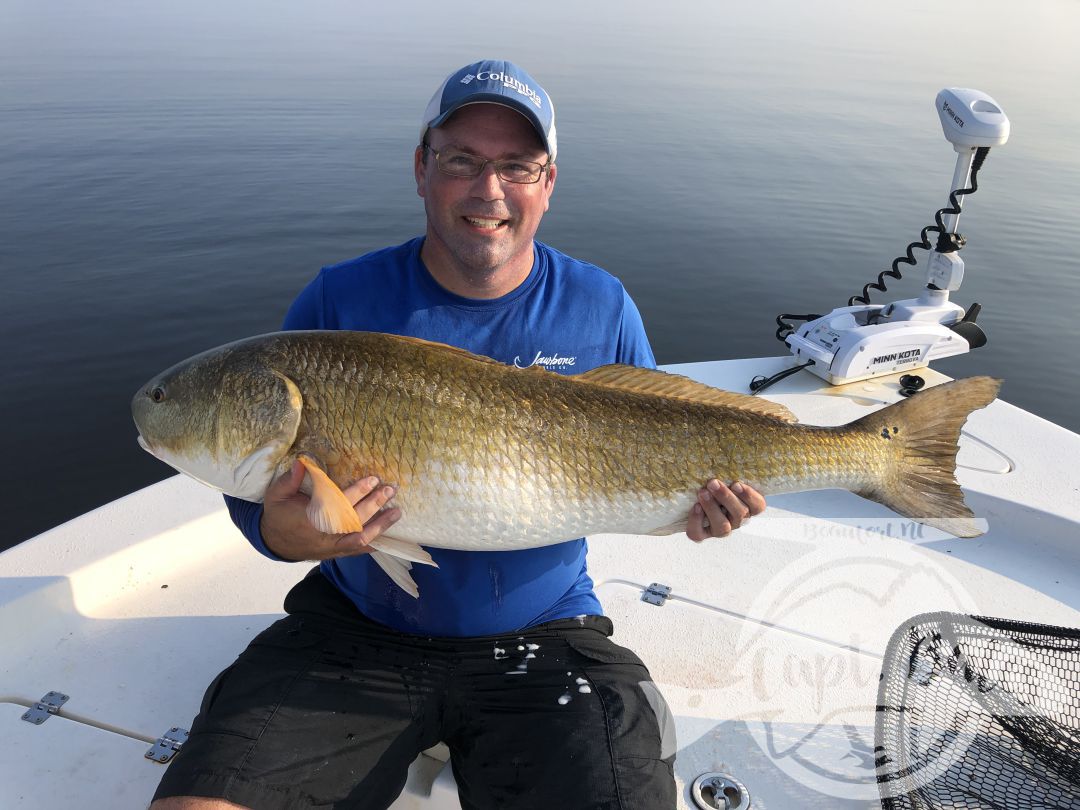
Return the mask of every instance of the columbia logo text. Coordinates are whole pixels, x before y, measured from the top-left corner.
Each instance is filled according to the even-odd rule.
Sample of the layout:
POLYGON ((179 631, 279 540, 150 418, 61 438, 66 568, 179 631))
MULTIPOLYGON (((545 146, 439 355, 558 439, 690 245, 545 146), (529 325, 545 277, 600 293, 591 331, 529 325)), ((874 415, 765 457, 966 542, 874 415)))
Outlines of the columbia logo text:
MULTIPOLYGON (((504 87, 514 90, 530 99, 537 108, 542 108, 542 101, 537 92, 515 77, 501 72, 481 71, 475 76, 475 80, 501 82, 504 87)), ((468 83, 467 78, 470 82, 474 77, 470 75, 462 79, 462 83, 468 83)))

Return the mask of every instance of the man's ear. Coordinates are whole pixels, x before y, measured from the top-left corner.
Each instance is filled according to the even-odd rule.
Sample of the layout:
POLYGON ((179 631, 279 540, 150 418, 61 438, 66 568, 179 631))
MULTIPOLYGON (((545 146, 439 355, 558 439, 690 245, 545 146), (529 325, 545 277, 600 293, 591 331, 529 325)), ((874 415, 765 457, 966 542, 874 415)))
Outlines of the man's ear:
POLYGON ((544 209, 545 213, 548 211, 550 198, 553 192, 556 178, 557 170, 556 164, 552 163, 546 172, 542 181, 545 186, 544 194, 545 192, 544 209))
POLYGON ((414 157, 414 174, 417 185, 417 194, 421 197, 425 197, 425 188, 426 166, 424 162, 424 149, 422 145, 418 145, 415 150, 414 157))

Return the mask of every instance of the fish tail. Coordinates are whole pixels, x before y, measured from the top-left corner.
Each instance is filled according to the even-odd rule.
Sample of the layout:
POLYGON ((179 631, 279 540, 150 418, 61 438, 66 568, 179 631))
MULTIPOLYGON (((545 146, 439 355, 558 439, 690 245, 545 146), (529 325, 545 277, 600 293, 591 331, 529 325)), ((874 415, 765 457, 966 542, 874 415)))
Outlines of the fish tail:
POLYGON ((972 377, 935 386, 856 421, 850 427, 874 434, 874 441, 886 442, 887 471, 879 482, 858 492, 862 496, 882 504, 903 515, 960 537, 972 537, 982 534, 984 530, 964 501, 962 492, 955 475, 959 436, 963 425, 972 411, 985 407, 996 398, 1002 380, 985 377, 972 377))

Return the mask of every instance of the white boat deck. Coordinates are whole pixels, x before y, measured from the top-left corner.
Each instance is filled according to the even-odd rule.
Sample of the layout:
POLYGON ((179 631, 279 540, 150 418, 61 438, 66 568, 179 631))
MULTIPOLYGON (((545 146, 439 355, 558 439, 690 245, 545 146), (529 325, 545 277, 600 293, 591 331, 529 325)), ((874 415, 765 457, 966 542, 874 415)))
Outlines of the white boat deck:
MULTIPOLYGON (((772 497, 767 512, 726 540, 697 545, 682 537, 598 536, 590 539, 590 568, 606 611, 616 623, 616 640, 636 650, 649 666, 676 718, 680 808, 692 808, 688 787, 701 773, 724 772, 743 782, 756 808, 866 808, 879 806, 873 768, 873 713, 882 653, 893 630, 916 613, 947 610, 1080 627, 1080 436, 1000 401, 970 418, 961 443, 959 476, 975 514, 989 522, 988 534, 966 541, 927 529, 846 492, 828 491, 772 497), (672 596, 660 607, 641 601, 642 590, 654 581, 672 587, 672 596)), ((256 632, 280 616, 283 595, 310 567, 272 563, 254 552, 231 524, 218 494, 179 475, 76 519, 0 555, 0 808, 144 808, 164 767, 142 757, 153 740, 174 726, 188 727, 206 686, 256 632), (25 710, 52 689, 71 696, 58 713, 39 725, 20 721, 25 710)), ((898 396, 893 378, 831 389, 806 372, 770 388, 767 396, 788 405, 806 424, 835 424, 849 421, 898 396)), ((418 760, 395 810, 447 810, 458 807, 451 772, 437 751, 418 760)), ((743 391, 751 377, 787 366, 791 359, 772 358, 683 365, 669 368, 720 387, 743 391)), ((945 379, 925 370, 928 384, 945 379)))

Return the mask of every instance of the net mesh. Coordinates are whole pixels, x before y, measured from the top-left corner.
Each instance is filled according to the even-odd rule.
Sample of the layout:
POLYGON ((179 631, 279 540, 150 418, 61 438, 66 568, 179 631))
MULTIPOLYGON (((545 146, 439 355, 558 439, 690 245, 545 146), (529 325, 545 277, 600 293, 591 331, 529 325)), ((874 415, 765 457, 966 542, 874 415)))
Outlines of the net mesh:
POLYGON ((950 613, 930 613, 913 618, 896 630, 886 650, 877 701, 875 750, 879 793, 885 810, 1023 808, 1080 808, 1080 630, 950 613))

